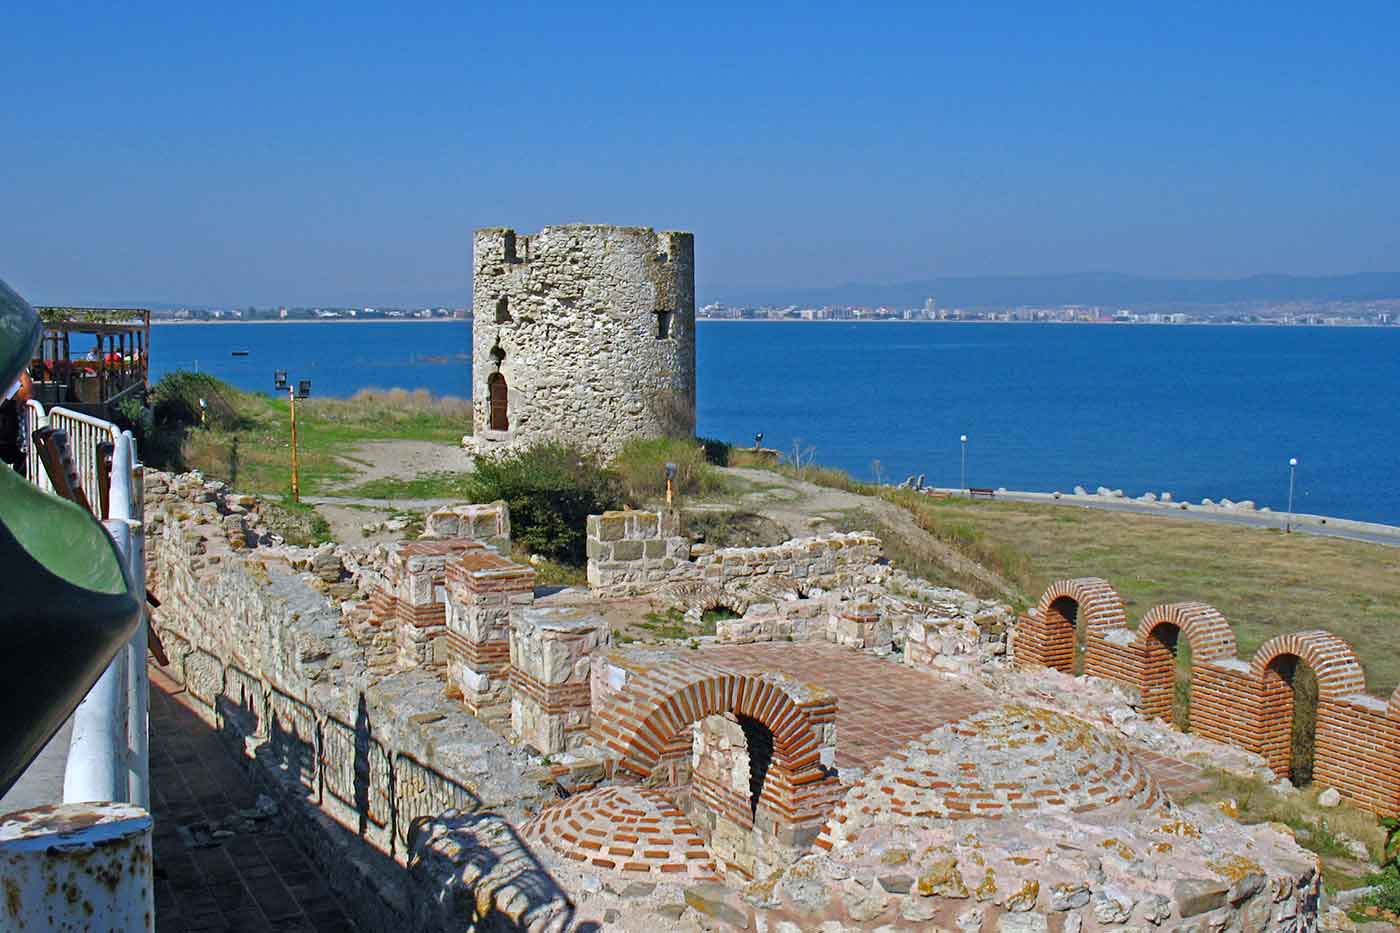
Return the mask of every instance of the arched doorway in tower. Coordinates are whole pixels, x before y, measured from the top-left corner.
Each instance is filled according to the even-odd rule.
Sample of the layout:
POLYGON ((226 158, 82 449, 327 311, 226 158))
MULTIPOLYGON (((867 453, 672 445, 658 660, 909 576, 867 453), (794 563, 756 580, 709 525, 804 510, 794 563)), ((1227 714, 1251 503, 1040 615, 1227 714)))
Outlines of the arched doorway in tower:
POLYGON ((508 388, 504 376, 498 372, 493 372, 488 379, 489 426, 491 430, 500 431, 509 431, 508 402, 508 388))
MULTIPOLYGON (((1280 725, 1275 742, 1282 746, 1285 740, 1289 780, 1298 788, 1312 783, 1319 690, 1316 673, 1308 663, 1296 655, 1285 654, 1277 656, 1268 664, 1264 676, 1265 708, 1290 724, 1286 735, 1280 725)), ((1277 749, 1276 754, 1283 755, 1284 749, 1277 749)))

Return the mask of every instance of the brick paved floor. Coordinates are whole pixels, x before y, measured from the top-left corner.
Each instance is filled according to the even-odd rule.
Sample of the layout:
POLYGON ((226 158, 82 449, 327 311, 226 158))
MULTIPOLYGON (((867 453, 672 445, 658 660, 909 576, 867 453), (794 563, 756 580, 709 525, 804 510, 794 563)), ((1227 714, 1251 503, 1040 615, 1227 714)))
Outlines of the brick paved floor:
POLYGON ((1190 795, 1208 790, 1213 783, 1197 765, 1153 752, 1141 750, 1134 750, 1134 755, 1157 781, 1159 785, 1173 801, 1182 802, 1190 795))
POLYGON ((150 707, 150 751, 154 836, 156 930, 160 933, 207 931, 307 931, 313 933, 356 930, 339 905, 339 901, 287 835, 278 816, 239 818, 239 811, 255 811, 258 794, 246 774, 212 730, 181 702, 182 689, 159 671, 152 668, 150 707), (213 838, 208 826, 232 819, 238 827, 228 837, 213 838))
POLYGON ((838 696, 837 729, 837 767, 869 768, 919 736, 943 724, 957 721, 1000 704, 996 697, 981 688, 923 672, 852 649, 827 644, 774 642, 704 648, 703 659, 745 672, 777 671, 831 690, 838 696))
MULTIPOLYGON (((954 722, 999 705, 1002 699, 977 686, 929 674, 852 649, 828 644, 775 642, 705 648, 703 658, 744 672, 777 671, 834 691, 838 698, 837 767, 870 768, 917 737, 941 725, 954 722)), ((1152 752, 1134 750, 1134 754, 1173 800, 1182 800, 1192 793, 1206 789, 1211 784, 1198 766, 1152 752)))

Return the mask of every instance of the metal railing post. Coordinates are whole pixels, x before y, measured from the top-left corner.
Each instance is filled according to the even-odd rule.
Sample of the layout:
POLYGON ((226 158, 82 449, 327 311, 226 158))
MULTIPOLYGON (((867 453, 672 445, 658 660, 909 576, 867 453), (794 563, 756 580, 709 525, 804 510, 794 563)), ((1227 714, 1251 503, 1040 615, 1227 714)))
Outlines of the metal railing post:
MULTIPOLYGON (((126 802, 129 792, 127 753, 128 743, 128 651, 120 650, 74 713, 72 733, 65 771, 63 797, 65 803, 105 801, 126 802)), ((126 521, 114 520, 104 523, 124 558, 130 553, 130 529, 126 521)))

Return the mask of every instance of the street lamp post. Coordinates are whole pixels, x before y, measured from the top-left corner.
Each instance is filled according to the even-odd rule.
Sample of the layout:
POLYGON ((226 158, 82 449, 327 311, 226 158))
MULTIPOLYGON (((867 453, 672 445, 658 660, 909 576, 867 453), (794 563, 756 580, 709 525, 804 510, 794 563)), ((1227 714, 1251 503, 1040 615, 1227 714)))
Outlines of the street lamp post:
POLYGON ((295 400, 309 398, 311 387, 311 381, 306 379, 299 380, 294 387, 288 380, 286 371, 277 369, 274 373, 274 385, 277 390, 286 390, 288 395, 290 414, 291 446, 291 493, 293 502, 299 502, 299 472, 297 448, 297 424, 295 400))
POLYGON ((967 490, 966 473, 966 454, 968 437, 965 433, 960 436, 961 448, 961 483, 960 488, 965 494, 967 490))
POLYGON ((1286 533, 1291 533, 1291 525, 1293 516, 1294 500, 1294 492, 1296 468, 1298 463, 1297 458, 1290 458, 1289 462, 1290 472, 1288 503, 1288 511, 1286 523, 1286 533))

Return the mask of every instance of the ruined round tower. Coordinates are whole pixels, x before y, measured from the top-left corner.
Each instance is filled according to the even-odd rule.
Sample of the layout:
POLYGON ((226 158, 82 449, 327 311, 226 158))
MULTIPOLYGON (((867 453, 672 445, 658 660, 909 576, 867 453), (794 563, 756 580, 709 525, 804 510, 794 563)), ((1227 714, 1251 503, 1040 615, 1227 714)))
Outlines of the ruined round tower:
POLYGON ((474 240, 473 347, 474 450, 482 454, 552 440, 573 442, 612 457, 629 439, 665 436, 690 437, 695 431, 696 367, 693 234, 647 228, 581 224, 544 227, 537 235, 519 235, 507 228, 477 229, 474 240))

